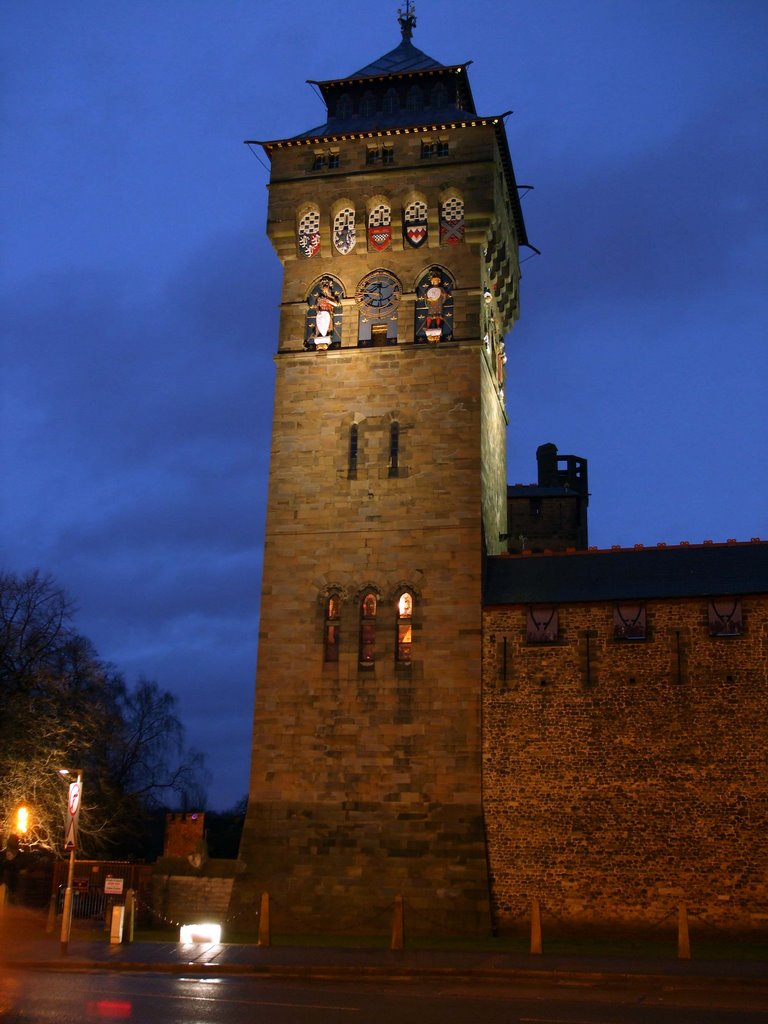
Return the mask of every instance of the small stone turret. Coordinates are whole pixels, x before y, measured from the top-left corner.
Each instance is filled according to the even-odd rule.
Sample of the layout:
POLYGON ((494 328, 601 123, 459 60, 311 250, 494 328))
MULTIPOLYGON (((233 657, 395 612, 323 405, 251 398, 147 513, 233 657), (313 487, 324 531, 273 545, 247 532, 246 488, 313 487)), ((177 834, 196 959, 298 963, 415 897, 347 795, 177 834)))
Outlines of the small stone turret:
POLYGON ((561 551, 571 547, 581 551, 588 547, 587 509, 589 498, 587 468, 587 460, 578 456, 558 454, 557 446, 549 442, 537 448, 538 483, 529 485, 517 484, 508 487, 507 498, 508 527, 507 532, 508 550, 515 553, 524 550, 539 551, 561 551))

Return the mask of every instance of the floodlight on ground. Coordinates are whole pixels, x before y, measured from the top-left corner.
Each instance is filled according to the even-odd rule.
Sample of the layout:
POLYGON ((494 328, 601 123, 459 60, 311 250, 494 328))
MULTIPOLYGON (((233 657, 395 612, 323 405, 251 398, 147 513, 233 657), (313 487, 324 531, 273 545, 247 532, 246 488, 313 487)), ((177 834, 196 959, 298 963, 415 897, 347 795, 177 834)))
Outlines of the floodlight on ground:
POLYGON ((200 923, 196 924, 189 924, 180 926, 180 942, 185 944, 196 943, 207 943, 216 944, 220 943, 222 929, 220 924, 208 923, 200 923))

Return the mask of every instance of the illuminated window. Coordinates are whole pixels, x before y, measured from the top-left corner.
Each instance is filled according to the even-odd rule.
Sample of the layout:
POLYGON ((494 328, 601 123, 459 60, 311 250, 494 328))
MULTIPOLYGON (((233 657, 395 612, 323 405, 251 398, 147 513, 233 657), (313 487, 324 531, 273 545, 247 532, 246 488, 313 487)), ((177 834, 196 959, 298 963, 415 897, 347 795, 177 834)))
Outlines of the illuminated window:
POLYGON ((412 656, 412 631, 413 597, 411 593, 406 591, 399 598, 397 604, 397 661, 401 663, 410 663, 412 656))
POLYGON ((742 600, 731 598, 709 601, 708 619, 710 636, 737 636, 742 634, 743 630, 742 600))
POLYGON ((324 661, 330 663, 339 662, 339 645, 340 613, 341 600, 339 594, 331 594, 327 600, 325 610, 324 635, 324 661))
POLYGON ((357 474, 358 444, 358 428, 357 424, 352 424, 350 431, 348 469, 348 478, 352 479, 356 478, 357 474))
POLYGON ((359 660, 361 666, 372 667, 375 661, 375 646, 377 597, 373 592, 368 592, 362 598, 360 605, 360 637, 359 660))
POLYGON ((526 640, 530 643, 552 643, 558 640, 558 609, 551 607, 529 608, 527 615, 526 640))
POLYGON ((399 443, 399 423, 393 422, 390 427, 389 459, 388 464, 388 473, 390 477, 398 475, 399 443))

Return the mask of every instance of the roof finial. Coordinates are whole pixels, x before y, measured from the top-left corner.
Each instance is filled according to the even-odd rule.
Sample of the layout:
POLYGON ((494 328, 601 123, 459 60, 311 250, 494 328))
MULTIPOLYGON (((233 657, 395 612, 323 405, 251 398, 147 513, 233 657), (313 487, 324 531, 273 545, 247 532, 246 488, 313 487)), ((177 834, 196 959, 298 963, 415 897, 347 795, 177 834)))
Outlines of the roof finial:
POLYGON ((414 29, 416 25, 415 3, 411 0, 406 0, 404 7, 398 8, 398 20, 400 25, 403 40, 410 41, 414 29))

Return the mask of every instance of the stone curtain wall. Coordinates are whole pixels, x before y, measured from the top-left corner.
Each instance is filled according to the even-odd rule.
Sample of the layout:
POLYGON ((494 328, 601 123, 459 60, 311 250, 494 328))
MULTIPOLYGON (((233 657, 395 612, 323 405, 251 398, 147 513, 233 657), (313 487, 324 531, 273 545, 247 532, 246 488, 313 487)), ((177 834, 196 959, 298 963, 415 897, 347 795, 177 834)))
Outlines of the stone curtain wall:
POLYGON ((171 876, 157 874, 153 879, 153 909, 156 922, 171 926, 209 922, 221 923, 226 921, 234 879, 233 877, 171 876))
POLYGON ((545 921, 564 929, 578 924, 611 927, 656 925, 685 901, 692 918, 736 931, 768 926, 768 597, 745 597, 743 636, 716 639, 708 636, 707 598, 647 602, 648 640, 613 640, 613 603, 559 606, 560 641, 553 645, 526 644, 526 607, 487 609, 484 616, 484 797, 495 924, 502 930, 520 925, 534 896, 541 900, 545 921))

